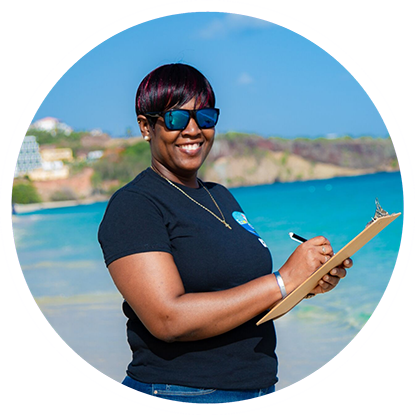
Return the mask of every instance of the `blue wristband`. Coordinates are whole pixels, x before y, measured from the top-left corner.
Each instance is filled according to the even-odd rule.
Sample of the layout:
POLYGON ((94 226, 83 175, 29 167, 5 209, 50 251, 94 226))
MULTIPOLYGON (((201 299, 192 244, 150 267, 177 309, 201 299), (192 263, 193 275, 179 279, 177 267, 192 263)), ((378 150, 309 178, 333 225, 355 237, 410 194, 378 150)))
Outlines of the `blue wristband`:
POLYGON ((284 282, 279 271, 275 271, 277 272, 273 272, 276 278, 277 283, 280 289, 282 295, 282 299, 285 299, 283 298, 287 297, 287 293, 284 282))

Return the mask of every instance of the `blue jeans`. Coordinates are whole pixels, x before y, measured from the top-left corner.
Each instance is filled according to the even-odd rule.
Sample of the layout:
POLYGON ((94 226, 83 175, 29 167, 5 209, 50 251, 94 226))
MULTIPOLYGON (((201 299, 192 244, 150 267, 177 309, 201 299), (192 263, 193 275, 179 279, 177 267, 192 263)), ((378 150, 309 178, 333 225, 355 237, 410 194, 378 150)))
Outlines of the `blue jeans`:
POLYGON ((270 387, 262 389, 250 390, 225 390, 198 388, 187 387, 183 386, 166 384, 148 384, 137 381, 128 376, 126 376, 122 383, 124 385, 143 393, 170 400, 194 403, 222 403, 238 401, 250 399, 271 393, 275 391, 275 386, 273 385, 270 387))

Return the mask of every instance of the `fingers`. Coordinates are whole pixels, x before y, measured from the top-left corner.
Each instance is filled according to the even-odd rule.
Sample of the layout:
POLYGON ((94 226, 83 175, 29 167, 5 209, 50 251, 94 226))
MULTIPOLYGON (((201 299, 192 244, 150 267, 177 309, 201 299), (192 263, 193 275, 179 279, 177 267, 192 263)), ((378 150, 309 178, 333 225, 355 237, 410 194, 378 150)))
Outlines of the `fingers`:
POLYGON ((353 265, 353 260, 351 258, 347 258, 343 263, 343 266, 346 268, 351 268, 353 265))
POLYGON ((330 259, 330 256, 326 255, 317 254, 317 259, 319 260, 320 264, 320 265, 325 263, 326 262, 330 259))
POLYGON ((320 267, 332 258, 334 254, 329 241, 324 236, 318 236, 307 241, 299 245, 283 266, 287 275, 291 275, 292 270, 296 270, 293 274, 293 280, 298 280, 299 283, 313 273, 320 267))
POLYGON ((324 264, 326 262, 333 256, 333 249, 329 242, 326 238, 322 236, 318 236, 318 237, 313 238, 308 241, 310 247, 313 249, 315 257, 319 262, 320 264, 324 264))
POLYGON ((336 287, 340 280, 341 279, 345 277, 347 272, 344 268, 340 267, 336 267, 331 270, 329 274, 325 275, 319 282, 319 285, 323 291, 327 292, 336 287))
POLYGON ((340 278, 344 278, 346 275, 346 270, 344 268, 340 267, 335 267, 337 268, 333 268, 329 273, 331 275, 340 278))
MULTIPOLYGON (((347 269, 353 267, 353 262, 351 258, 347 258, 342 264, 334 268, 326 275, 321 279, 316 287, 312 291, 313 294, 325 293, 333 289, 337 286, 341 279, 345 277, 347 273, 347 269)), ((325 244, 325 238, 321 237, 317 237, 315 242, 321 243, 315 247, 319 250, 318 256, 322 264, 328 261, 333 254, 330 244, 325 244), (324 245, 326 253, 330 255, 324 255, 323 250, 324 245), (329 246, 330 250, 327 250, 329 246)))
POLYGON ((319 250, 322 255, 331 257, 333 254, 333 250, 330 244, 329 243, 327 244, 323 244, 320 248, 319 246, 319 250))
POLYGON ((318 253, 323 257, 320 257, 321 261, 319 261, 323 264, 329 260, 327 259, 333 256, 333 249, 330 244, 329 240, 323 236, 316 236, 316 237, 309 240, 309 241, 311 245, 316 247, 318 253))
POLYGON ((332 269, 330 272, 331 275, 335 275, 339 277, 339 278, 343 278, 346 276, 346 272, 345 268, 350 268, 353 266, 353 262, 351 258, 349 258, 344 261, 343 260, 343 264, 338 266, 338 267, 332 269))
POLYGON ((330 243, 327 238, 326 238, 323 236, 319 236, 309 239, 309 242, 311 242, 315 245, 330 245, 330 243))
POLYGON ((336 287, 340 280, 340 278, 329 275, 325 275, 319 282, 319 286, 320 286, 322 290, 326 292, 331 290, 336 287))

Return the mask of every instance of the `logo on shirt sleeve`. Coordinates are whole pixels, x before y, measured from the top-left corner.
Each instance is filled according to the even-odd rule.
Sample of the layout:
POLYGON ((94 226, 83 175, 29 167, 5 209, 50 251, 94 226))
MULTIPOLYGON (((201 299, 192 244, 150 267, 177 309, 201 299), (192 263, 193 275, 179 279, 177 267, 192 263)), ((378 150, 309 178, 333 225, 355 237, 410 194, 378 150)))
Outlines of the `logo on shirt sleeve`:
POLYGON ((267 246, 265 242, 259 237, 259 235, 248 221, 246 217, 242 212, 234 211, 232 215, 236 222, 248 231, 258 237, 258 239, 263 246, 267 248, 267 246))

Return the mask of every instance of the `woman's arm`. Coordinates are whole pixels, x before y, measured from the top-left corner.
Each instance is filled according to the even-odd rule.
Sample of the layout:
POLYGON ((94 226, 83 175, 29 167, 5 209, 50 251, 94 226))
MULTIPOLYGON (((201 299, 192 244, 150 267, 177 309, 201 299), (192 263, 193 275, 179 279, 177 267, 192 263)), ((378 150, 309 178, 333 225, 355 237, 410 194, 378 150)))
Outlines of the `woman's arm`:
MULTIPOLYGON (((116 286, 145 326, 154 336, 166 342, 199 340, 224 333, 244 323, 270 307, 282 297, 279 287, 273 274, 266 275, 239 286, 223 291, 200 293, 186 293, 178 271, 171 254, 163 252, 146 252, 120 258, 109 265, 109 270, 116 286)), ((322 246, 325 245, 325 255, 331 255, 332 250, 328 241, 321 236, 310 240, 298 247, 280 270, 288 293, 292 291, 319 267, 326 259, 322 252, 322 246)), ((328 283, 331 287, 337 284, 339 278, 345 275, 344 268, 337 268, 338 275, 328 283)))
POLYGON ((266 275, 243 285, 222 291, 201 293, 185 293, 183 284, 171 254, 163 252, 149 252, 137 254, 122 258, 110 264, 109 269, 116 286, 145 326, 155 337, 168 342, 197 340, 214 336, 230 330, 245 322, 267 309, 267 307, 281 299, 281 295, 273 274, 266 275))

